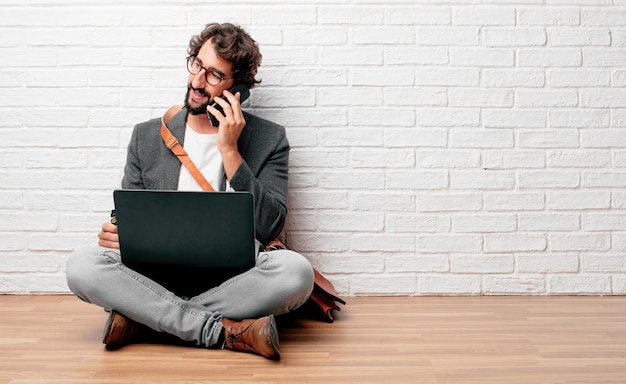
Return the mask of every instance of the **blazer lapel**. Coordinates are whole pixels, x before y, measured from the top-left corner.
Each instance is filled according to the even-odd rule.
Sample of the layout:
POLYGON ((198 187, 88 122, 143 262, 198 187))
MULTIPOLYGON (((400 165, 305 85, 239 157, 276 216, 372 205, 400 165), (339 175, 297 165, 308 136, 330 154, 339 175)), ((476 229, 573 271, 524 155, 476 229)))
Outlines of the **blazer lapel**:
MULTIPOLYGON (((164 156, 163 169, 163 188, 166 190, 176 190, 178 187, 178 183, 180 174, 180 170, 182 165, 177 157, 163 144, 164 149, 169 152, 169 156, 164 156)), ((166 124, 168 128, 181 145, 184 145, 184 140, 186 124, 187 110, 188 109, 184 108, 179 112, 166 124)))

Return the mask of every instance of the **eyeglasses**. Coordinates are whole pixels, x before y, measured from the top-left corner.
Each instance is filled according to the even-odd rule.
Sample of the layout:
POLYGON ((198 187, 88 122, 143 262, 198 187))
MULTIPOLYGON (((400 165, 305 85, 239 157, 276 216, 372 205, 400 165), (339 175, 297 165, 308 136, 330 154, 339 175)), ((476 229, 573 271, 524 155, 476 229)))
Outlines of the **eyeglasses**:
POLYGON ((190 74, 195 75, 199 74, 204 68, 205 72, 205 78, 208 84, 215 86, 219 85, 223 80, 230 80, 234 79, 233 77, 229 78, 224 77, 221 73, 217 72, 215 69, 203 67, 199 61, 196 56, 190 56, 187 60, 187 68, 190 74))

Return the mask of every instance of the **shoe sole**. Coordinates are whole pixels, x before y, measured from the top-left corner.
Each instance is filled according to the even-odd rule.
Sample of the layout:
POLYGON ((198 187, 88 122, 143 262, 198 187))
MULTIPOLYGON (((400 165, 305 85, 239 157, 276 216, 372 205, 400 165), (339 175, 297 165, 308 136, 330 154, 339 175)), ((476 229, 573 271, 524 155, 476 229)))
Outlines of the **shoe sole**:
POLYGON ((274 351, 274 355, 270 356, 267 356, 267 358, 272 359, 276 359, 280 358, 280 347, 277 326, 275 320, 274 315, 270 315, 268 325, 268 342, 272 347, 274 351))

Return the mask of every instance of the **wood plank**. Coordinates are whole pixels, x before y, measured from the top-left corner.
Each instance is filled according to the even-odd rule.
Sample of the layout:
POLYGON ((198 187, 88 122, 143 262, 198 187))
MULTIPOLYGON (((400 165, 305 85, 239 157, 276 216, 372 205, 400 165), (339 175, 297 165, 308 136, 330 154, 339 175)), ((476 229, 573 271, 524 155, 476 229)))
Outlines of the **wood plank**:
POLYGON ((115 352, 106 351, 101 343, 102 329, 107 315, 102 309, 84 303, 69 295, 45 296, 0 296, 0 384, 97 384, 258 382, 263 383, 537 383, 626 383, 626 296, 590 297, 537 296, 487 297, 351 297, 334 324, 329 324, 307 317, 283 317, 279 319, 282 357, 280 361, 270 361, 254 355, 217 350, 208 350, 186 345, 147 343, 129 345, 115 352))

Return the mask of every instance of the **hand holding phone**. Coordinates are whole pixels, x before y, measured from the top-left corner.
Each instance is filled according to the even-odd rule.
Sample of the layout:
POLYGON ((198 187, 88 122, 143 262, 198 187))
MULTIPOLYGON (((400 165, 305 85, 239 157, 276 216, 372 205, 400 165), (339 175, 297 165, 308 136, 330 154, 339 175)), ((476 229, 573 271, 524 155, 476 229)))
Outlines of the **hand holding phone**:
MULTIPOLYGON (((249 89, 245 85, 241 84, 237 84, 232 87, 228 90, 234 95, 238 92, 240 93, 240 103, 242 103, 249 97, 250 93, 249 89)), ((214 127, 218 127, 219 123, 215 116, 210 113, 207 110, 207 114, 211 122, 214 127)), ((209 106, 213 107, 223 114, 224 112, 222 107, 214 100, 209 106)), ((228 102, 227 98, 223 96, 217 96, 219 97, 228 102)))

